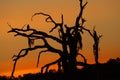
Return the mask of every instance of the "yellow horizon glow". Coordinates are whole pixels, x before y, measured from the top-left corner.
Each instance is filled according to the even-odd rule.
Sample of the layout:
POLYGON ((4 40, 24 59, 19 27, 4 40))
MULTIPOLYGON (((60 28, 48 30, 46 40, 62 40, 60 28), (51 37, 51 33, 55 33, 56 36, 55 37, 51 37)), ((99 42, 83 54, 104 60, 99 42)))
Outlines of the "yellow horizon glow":
MULTIPOLYGON (((37 69, 27 69, 23 70, 16 70, 14 74, 15 77, 22 76, 25 74, 27 74, 31 73, 31 74, 39 72, 39 70, 37 69)), ((12 72, 3 72, 5 73, 1 73, 0 76, 6 76, 10 77, 11 73, 12 72)))
MULTIPOLYGON (((28 73, 32 74, 39 73, 41 69, 40 68, 39 66, 38 68, 26 69, 20 69, 20 68, 16 70, 15 69, 14 76, 15 77, 23 76, 25 74, 30 74, 28 73)), ((10 71, 6 71, 2 73, 0 73, 0 76, 5 76, 10 77, 12 70, 10 71)), ((53 70, 57 71, 58 67, 56 63, 55 65, 50 66, 49 69, 49 70, 53 70)), ((101 63, 104 63, 109 60, 107 59, 99 59, 100 64, 101 63)), ((95 63, 94 60, 89 60, 88 63, 90 64, 94 64, 95 63)), ((81 61, 83 60, 81 59, 80 59, 81 61)), ((82 68, 82 66, 80 67, 81 68, 82 68)), ((44 68, 44 70, 45 70, 45 69, 44 68)), ((78 67, 78 68, 79 68, 79 67, 78 67)))
MULTIPOLYGON (((32 74, 39 73, 41 69, 39 68, 35 68, 31 69, 27 69, 17 70, 14 72, 14 77, 24 76, 22 75, 26 74, 32 74)), ((13 71, 10 71, 6 72, 0 73, 0 76, 5 76, 10 77, 10 76, 12 72, 13 71)), ((50 65, 49 70, 53 70, 57 71, 57 67, 58 68, 56 64, 51 66, 50 65)), ((44 70, 45 70, 45 69, 44 68, 44 70)))

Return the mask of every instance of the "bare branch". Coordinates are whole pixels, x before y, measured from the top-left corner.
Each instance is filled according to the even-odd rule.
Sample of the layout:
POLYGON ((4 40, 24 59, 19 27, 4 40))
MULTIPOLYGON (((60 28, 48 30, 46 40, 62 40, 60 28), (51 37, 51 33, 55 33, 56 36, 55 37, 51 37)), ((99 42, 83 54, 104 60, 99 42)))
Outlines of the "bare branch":
POLYGON ((83 30, 87 31, 91 36, 93 36, 90 30, 82 26, 80 26, 83 30))
POLYGON ((55 26, 48 32, 51 32, 59 26, 61 25, 59 24, 55 24, 55 26))
POLYGON ((54 24, 55 26, 48 32, 51 32, 59 26, 60 26, 60 28, 63 23, 63 14, 61 18, 62 18, 62 23, 56 23, 53 19, 49 14, 46 14, 41 12, 39 13, 35 13, 31 18, 32 21, 33 19, 33 17, 37 15, 43 15, 48 17, 44 20, 47 22, 55 23, 54 24))
POLYGON ((13 61, 17 60, 22 57, 26 56, 28 54, 28 50, 29 51, 35 50, 41 48, 47 48, 43 45, 40 45, 36 46, 32 48, 27 48, 20 50, 19 54, 18 55, 14 55, 13 57, 13 61), (25 52, 25 53, 21 55, 21 54, 24 50, 25 52))
POLYGON ((79 52, 78 55, 80 55, 83 59, 85 64, 87 64, 87 59, 85 58, 86 57, 81 54, 79 52))
POLYGON ((56 23, 49 14, 44 14, 46 13, 38 12, 40 13, 35 13, 31 18, 32 21, 33 19, 33 17, 37 15, 42 15, 47 16, 46 21, 47 22, 53 22, 55 25, 56 23), (51 21, 48 21, 49 18, 51 21))
MULTIPOLYGON (((19 35, 24 37, 27 37, 28 39, 30 39, 30 38, 37 38, 37 39, 42 39, 44 41, 45 45, 41 47, 48 48, 51 51, 54 52, 55 51, 55 52, 60 54, 61 52, 60 50, 57 50, 57 49, 52 48, 51 46, 48 44, 47 40, 44 38, 47 37, 50 38, 60 43, 62 43, 62 41, 59 39, 51 35, 49 35, 46 33, 41 31, 38 31, 34 29, 27 29, 27 30, 23 30, 23 29, 17 29, 17 28, 14 28, 8 32, 15 32, 16 34, 15 36, 19 35), (22 33, 22 32, 33 31, 31 34, 28 35, 26 33, 22 33), (23 31, 21 32, 21 31, 23 31), (41 35, 43 35, 41 36, 41 35), (20 32, 19 31, 20 31, 20 32), (42 36, 43 36, 43 37, 42 36)), ((40 48, 39 46, 38 48, 40 48)), ((30 49, 32 49, 31 47, 30 49)), ((29 40, 28 41, 29 42, 29 40)), ((29 43, 30 44, 30 43, 29 43)), ((28 49, 29 49, 29 48, 28 49)))
POLYGON ((10 28, 12 29, 12 26, 8 23, 7 23, 10 28))
POLYGON ((47 14, 40 12, 41 13, 36 13, 32 16, 31 20, 32 20, 34 16, 39 15, 43 15, 48 17, 44 20, 47 22, 51 22, 54 23, 55 26, 49 31, 51 32, 59 26, 60 24, 55 22, 49 14, 47 14))
POLYGON ((63 19, 63 15, 61 15, 61 19, 62 19, 61 23, 53 23, 56 25, 49 31, 51 32, 59 26, 61 30, 62 34, 63 32, 62 28, 63 30, 63 24, 64 20, 63 19))
POLYGON ((86 2, 83 6, 84 9, 85 7, 86 6, 88 2, 86 2))
MULTIPOLYGON (((46 68, 45 72, 48 72, 49 67, 54 64, 59 63, 61 60, 61 58, 60 58, 56 60, 43 66, 41 69, 41 73, 43 73, 43 70, 46 66, 46 68)), ((58 64, 58 66, 59 66, 59 65, 58 64)))
POLYGON ((11 72, 11 78, 14 78, 14 74, 17 61, 16 59, 13 66, 12 74, 11 72))
POLYGON ((46 52, 49 50, 44 50, 40 52, 39 51, 37 63, 37 68, 39 64, 39 61, 41 53, 46 52))
POLYGON ((8 33, 12 32, 16 33, 15 36, 21 35, 19 36, 28 37, 26 38, 30 37, 35 38, 39 38, 37 39, 41 38, 41 36, 48 38, 49 38, 56 41, 60 43, 62 43, 62 41, 56 37, 51 35, 48 35, 47 33, 40 31, 38 31, 34 29, 29 29, 25 30, 23 29, 13 28, 9 31, 8 32, 8 33), (33 31, 31 32, 33 33, 27 34, 23 32, 29 32, 27 31, 33 31))
MULTIPOLYGON (((13 76, 16 65, 18 59, 20 59, 20 58, 25 56, 29 53, 27 52, 30 51, 43 48, 47 48, 49 50, 45 50, 48 51, 50 51, 55 53, 59 53, 57 54, 61 55, 62 51, 56 49, 51 47, 45 39, 43 37, 43 39, 45 43, 44 45, 39 45, 35 46, 32 48, 28 48, 20 50, 19 54, 17 55, 15 55, 12 57, 13 59, 14 62, 15 60, 13 70, 11 75, 13 76), (21 54, 24 50, 25 52, 25 53, 21 55, 21 54)), ((45 51, 44 51, 43 51, 40 53, 45 52, 45 51)))
POLYGON ((86 2, 83 6, 83 0, 80 0, 80 10, 79 14, 76 19, 75 25, 78 26, 79 24, 80 19, 82 18, 83 10, 87 4, 89 2, 86 2))

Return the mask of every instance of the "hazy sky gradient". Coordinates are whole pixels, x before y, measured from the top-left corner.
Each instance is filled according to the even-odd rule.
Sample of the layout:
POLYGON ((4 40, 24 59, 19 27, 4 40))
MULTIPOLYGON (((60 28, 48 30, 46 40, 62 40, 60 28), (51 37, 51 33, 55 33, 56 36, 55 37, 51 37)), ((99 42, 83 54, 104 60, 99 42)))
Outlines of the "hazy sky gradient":
MULTIPOLYGON (((31 22, 31 20, 30 20, 32 15, 37 12, 44 12, 49 14, 53 16, 53 17, 56 21, 60 21, 61 19, 61 14, 63 14, 65 23, 69 25, 70 26, 74 25, 74 21, 79 11, 79 1, 77 0, 0 0, 0 48, 0 74, 5 73, 3 72, 8 72, 12 70, 13 63, 11 58, 13 55, 18 53, 20 49, 27 47, 26 39, 25 39, 21 37, 14 37, 13 34, 8 34, 7 31, 10 30, 9 25, 8 27, 7 22, 13 26, 16 27, 21 27, 25 24, 29 24, 28 23, 34 27, 32 28, 36 28, 42 30, 48 31, 48 28, 44 26, 48 26, 50 24, 45 24, 45 22, 41 22, 45 19, 41 16, 38 16, 33 19, 35 20, 31 22), (40 26, 41 24, 41 28, 40 26)), ((85 10, 84 18, 87 20, 86 25, 87 28, 92 29, 94 25, 95 27, 96 25, 96 30, 101 34, 103 35, 100 42, 100 61, 108 60, 109 58, 113 58, 120 57, 120 9, 120 0, 87 0, 88 2, 88 4, 85 10)), ((38 53, 32 52, 22 60, 21 58, 17 65, 17 70, 31 69, 35 69, 36 68, 37 54, 38 53)), ((84 42, 88 42, 89 43, 85 43, 84 48, 84 52, 83 52, 86 57, 90 56, 88 60, 90 61, 88 62, 95 60, 93 59, 92 46, 92 42, 90 37, 85 33, 86 36, 83 37, 88 39, 85 39, 84 42)), ((48 60, 50 62, 59 56, 54 54, 49 54, 45 53, 47 54, 43 54, 41 58, 40 66, 46 63, 47 63, 48 60)))

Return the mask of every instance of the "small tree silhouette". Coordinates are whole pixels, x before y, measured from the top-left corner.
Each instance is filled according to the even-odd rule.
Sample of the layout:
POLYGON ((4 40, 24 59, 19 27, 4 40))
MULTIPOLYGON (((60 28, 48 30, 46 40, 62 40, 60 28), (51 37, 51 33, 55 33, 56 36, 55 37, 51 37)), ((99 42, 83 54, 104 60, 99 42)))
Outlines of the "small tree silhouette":
POLYGON ((54 64, 58 64, 58 71, 62 71, 61 70, 65 73, 69 73, 73 72, 77 70, 77 67, 75 67, 79 65, 82 66, 87 66, 90 64, 87 64, 87 60, 81 52, 83 45, 82 40, 82 36, 85 30, 86 31, 92 36, 92 37, 94 41, 93 49, 95 57, 95 60, 97 64, 98 62, 98 46, 99 40, 101 36, 98 36, 96 31, 94 29, 93 31, 93 35, 90 30, 85 28, 84 26, 85 20, 82 15, 83 13, 83 11, 88 2, 83 3, 83 0, 79 0, 80 4, 80 11, 75 21, 75 25, 71 27, 65 24, 64 23, 64 19, 62 14, 61 17, 61 22, 57 22, 48 14, 40 12, 41 13, 36 13, 30 18, 32 19, 37 15, 41 15, 46 16, 45 22, 46 21, 48 23, 53 23, 55 27, 51 28, 50 32, 53 32, 54 30, 58 30, 58 32, 59 36, 57 37, 53 36, 55 35, 50 35, 45 32, 41 31, 31 28, 31 27, 28 23, 27 28, 28 29, 20 28, 22 29, 17 28, 13 28, 10 24, 11 30, 7 32, 14 32, 15 34, 15 36, 20 36, 24 37, 28 39, 28 47, 24 49, 21 49, 19 53, 18 54, 13 56, 14 65, 13 68, 11 75, 11 77, 13 77, 17 61, 21 58, 26 56, 27 54, 28 56, 29 51, 33 51, 39 49, 43 49, 43 50, 39 52, 38 56, 37 67, 39 63, 40 54, 46 52, 52 52, 57 54, 61 57, 60 58, 48 64, 44 65, 41 69, 41 72, 42 74, 45 67, 47 69, 44 71, 48 72, 49 66, 53 65, 54 64), (57 49, 53 47, 48 43, 48 39, 50 39, 57 42, 58 43, 62 46, 62 50, 58 49, 57 49), (42 40, 44 44, 43 45, 39 44, 38 45, 34 45, 34 41, 36 40, 42 40), (76 57, 79 55, 83 58, 84 62, 78 61, 77 61, 76 57), (27 33, 29 31, 32 33, 27 33), (24 54, 21 53, 24 52, 24 54))
POLYGON ((95 27, 93 30, 93 34, 89 29, 83 28, 85 31, 89 31, 88 32, 93 39, 94 42, 93 47, 93 51, 95 59, 96 64, 100 63, 99 62, 98 60, 99 58, 99 41, 102 36, 103 35, 97 35, 99 34, 95 31, 95 27))

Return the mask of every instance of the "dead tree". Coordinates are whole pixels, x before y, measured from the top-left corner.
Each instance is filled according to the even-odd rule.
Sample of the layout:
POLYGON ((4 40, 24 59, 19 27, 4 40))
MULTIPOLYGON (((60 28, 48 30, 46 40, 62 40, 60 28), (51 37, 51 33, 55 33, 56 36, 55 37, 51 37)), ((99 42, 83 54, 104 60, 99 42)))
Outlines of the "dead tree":
POLYGON ((98 35, 96 31, 93 29, 93 35, 91 35, 93 38, 94 42, 93 47, 93 52, 95 57, 95 61, 97 65, 99 63, 98 58, 99 60, 99 41, 102 36, 103 35, 98 35))
POLYGON ((93 32, 90 31, 90 30, 83 27, 82 27, 84 30, 88 32, 93 39, 94 43, 93 44, 93 52, 95 60, 95 63, 98 64, 99 63, 98 58, 99 60, 99 41, 102 36, 103 35, 98 35, 98 34, 95 30, 95 28, 93 28, 93 32))
MULTIPOLYGON (((95 42, 95 54, 97 54, 97 46, 99 38, 97 35, 91 33, 89 29, 84 28, 85 19, 83 18, 82 14, 84 9, 87 4, 87 2, 83 3, 83 0, 79 0, 80 4, 80 8, 78 16, 77 16, 75 21, 75 25, 73 26, 72 27, 65 24, 64 23, 64 19, 62 14, 61 17, 61 22, 57 22, 48 14, 40 12, 39 13, 35 13, 31 18, 32 21, 34 17, 34 16, 41 15, 46 16, 45 22, 46 21, 48 23, 53 23, 54 25, 49 32, 54 32, 54 30, 58 30, 58 32, 59 36, 57 37, 53 35, 50 35, 45 32, 41 31, 31 28, 31 27, 28 23, 27 28, 28 29, 20 28, 22 29, 17 28, 13 28, 10 24, 11 30, 7 32, 11 32, 15 33, 15 36, 21 36, 27 38, 28 42, 28 47, 24 49, 21 49, 19 53, 18 54, 13 56, 14 66, 13 65, 13 70, 11 74, 11 77, 13 77, 17 61, 21 58, 26 56, 31 51, 37 50, 39 49, 43 49, 43 50, 39 52, 38 56, 37 67, 39 63, 40 54, 46 52, 51 52, 59 55, 60 58, 50 63, 45 65, 41 68, 41 72, 43 72, 43 68, 44 69, 46 68, 45 72, 48 72, 49 66, 53 65, 54 64, 58 64, 58 71, 62 71, 60 70, 62 69, 64 73, 68 73, 73 72, 77 70, 77 65, 83 66, 87 66, 90 64, 87 64, 87 60, 83 54, 80 54, 80 52, 82 49, 83 45, 82 40, 82 36, 85 30, 86 31, 90 32, 90 33, 93 38, 94 38, 95 42), (48 41, 50 39, 57 42, 58 43, 62 46, 62 50, 56 48, 50 45, 48 41), (34 41, 36 41, 37 40, 42 40, 44 44, 42 44, 34 45, 34 41), (79 54, 84 60, 84 62, 78 61, 77 62, 76 58, 79 54), (31 33, 27 34, 28 30, 31 33), (24 51, 24 55, 23 53, 24 51)), ((96 60, 97 62, 97 59, 96 60)))

